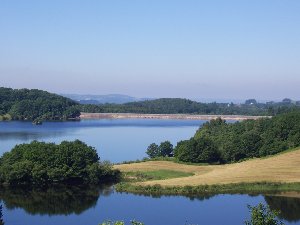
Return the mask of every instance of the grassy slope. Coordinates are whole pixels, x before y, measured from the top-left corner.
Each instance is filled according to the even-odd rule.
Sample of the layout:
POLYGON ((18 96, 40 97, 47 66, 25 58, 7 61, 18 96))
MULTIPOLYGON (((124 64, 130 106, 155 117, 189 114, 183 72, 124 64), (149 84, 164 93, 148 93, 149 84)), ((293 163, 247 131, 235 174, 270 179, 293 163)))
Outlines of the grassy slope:
POLYGON ((165 187, 176 186, 180 186, 182 187, 188 185, 194 186, 220 184, 244 183, 267 182, 272 182, 295 183, 300 182, 300 149, 288 152, 271 157, 260 159, 255 159, 233 164, 201 166, 187 165, 164 161, 153 161, 138 163, 116 165, 115 168, 117 168, 124 172, 135 171, 144 171, 167 170, 181 171, 195 174, 192 176, 160 180, 154 180, 136 183, 142 185, 153 185, 158 184, 165 187))
POLYGON ((159 180, 170 179, 174 178, 185 177, 194 175, 193 173, 189 173, 181 171, 169 170, 156 170, 154 171, 138 171, 134 172, 130 171, 128 172, 124 172, 124 178, 125 180, 130 182, 154 180, 159 180))

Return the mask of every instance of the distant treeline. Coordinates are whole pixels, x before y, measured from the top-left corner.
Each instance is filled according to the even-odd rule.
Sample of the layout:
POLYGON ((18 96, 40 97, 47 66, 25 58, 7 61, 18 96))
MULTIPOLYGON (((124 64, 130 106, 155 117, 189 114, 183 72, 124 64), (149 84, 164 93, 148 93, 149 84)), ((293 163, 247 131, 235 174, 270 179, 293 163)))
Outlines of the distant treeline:
POLYGON ((233 123, 227 123, 220 118, 206 123, 201 127, 191 139, 179 142, 174 150, 174 157, 180 161, 198 163, 225 163, 236 162, 243 159, 257 157, 261 157, 278 153, 288 149, 300 146, 300 110, 295 110, 290 112, 278 115, 271 118, 264 118, 256 120, 249 120, 233 123))
POLYGON ((221 103, 201 103, 187 99, 175 98, 165 98, 120 104, 80 104, 77 102, 59 95, 36 89, 15 89, 0 87, 0 120, 28 120, 32 121, 55 120, 64 120, 77 118, 81 112, 92 113, 125 113, 158 114, 197 114, 220 115, 252 115, 254 116, 271 115, 271 116, 290 111, 291 109, 300 107, 300 101, 295 102, 289 99, 285 99, 281 102, 258 103, 255 99, 246 100, 245 104, 221 103))
POLYGON ((26 89, 16 89, 6 88, 0 87, 0 120, 11 120, 9 119, 18 120, 62 120, 79 117, 80 113, 77 102, 61 96, 44 91, 33 89, 32 90, 26 89))
POLYGON ((161 98, 161 99, 141 101, 139 102, 133 102, 121 104, 105 104, 95 105, 91 104, 87 105, 80 105, 79 107, 81 112, 92 113, 138 113, 147 114, 180 114, 178 113, 194 114, 227 115, 275 115, 289 111, 291 108, 295 108, 300 107, 300 102, 294 102, 288 99, 277 103, 273 102, 263 103, 258 103, 253 99, 247 100, 244 104, 222 103, 201 103, 194 101, 186 99, 176 98, 161 98))

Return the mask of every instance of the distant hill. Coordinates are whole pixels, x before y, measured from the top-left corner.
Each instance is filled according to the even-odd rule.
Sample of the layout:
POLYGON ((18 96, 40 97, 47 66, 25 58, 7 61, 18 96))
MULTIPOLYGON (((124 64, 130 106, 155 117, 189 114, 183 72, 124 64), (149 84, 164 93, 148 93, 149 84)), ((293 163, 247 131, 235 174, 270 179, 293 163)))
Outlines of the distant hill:
POLYGON ((93 95, 89 94, 85 95, 75 94, 60 94, 63 96, 69 98, 78 102, 81 104, 104 104, 108 103, 117 104, 121 104, 131 102, 142 101, 146 100, 150 100, 150 98, 138 98, 126 95, 118 94, 98 95, 93 95))
POLYGON ((78 103, 72 100, 62 96, 44 91, 35 89, 15 89, 0 87, 0 120, 10 119, 17 120, 31 120, 29 121, 38 120, 40 121, 45 120, 62 120, 74 118, 78 117, 80 115, 80 111, 78 109, 78 103))
POLYGON ((259 103, 254 99, 246 100, 244 104, 222 103, 218 103, 214 102, 210 103, 202 103, 194 101, 188 99, 174 98, 160 98, 160 99, 141 101, 132 102, 120 104, 106 104, 94 105, 90 104, 80 105, 80 111, 88 113, 135 113, 158 114, 175 114, 179 113, 196 114, 221 115, 249 115, 253 116, 270 115, 274 115, 289 111, 295 108, 299 108, 300 107, 293 102, 291 103, 281 102, 263 103, 259 103))

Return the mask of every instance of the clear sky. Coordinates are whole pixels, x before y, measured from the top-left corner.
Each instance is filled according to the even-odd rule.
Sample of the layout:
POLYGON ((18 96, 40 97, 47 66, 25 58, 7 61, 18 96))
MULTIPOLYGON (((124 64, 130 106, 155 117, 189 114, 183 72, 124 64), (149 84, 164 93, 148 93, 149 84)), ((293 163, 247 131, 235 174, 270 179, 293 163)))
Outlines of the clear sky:
POLYGON ((300 0, 294 0, 179 0, 42 0, 0 0, 0 86, 19 88, 37 88, 59 93, 78 93, 101 94, 118 93, 141 97, 174 97, 223 99, 244 99, 253 97, 259 99, 280 99, 287 97, 300 100, 300 0))

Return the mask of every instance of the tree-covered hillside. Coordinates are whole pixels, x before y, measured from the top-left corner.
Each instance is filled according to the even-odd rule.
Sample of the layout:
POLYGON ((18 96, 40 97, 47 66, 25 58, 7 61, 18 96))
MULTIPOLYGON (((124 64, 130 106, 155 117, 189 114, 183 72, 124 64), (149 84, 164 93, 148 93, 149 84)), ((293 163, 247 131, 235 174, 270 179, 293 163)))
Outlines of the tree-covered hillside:
POLYGON ((292 108, 299 107, 299 104, 292 102, 281 102, 277 103, 273 102, 265 103, 257 103, 255 100, 251 101, 247 100, 244 104, 222 103, 201 103, 194 101, 186 99, 176 98, 162 98, 160 99, 143 101, 137 102, 133 102, 122 104, 111 104, 89 105, 81 105, 80 108, 81 112, 94 113, 138 113, 161 114, 177 114, 181 113, 192 114, 199 114, 222 115, 275 115, 284 112, 288 111, 292 108))
POLYGON ((27 89, 13 89, 0 87, 0 120, 35 120, 39 121, 46 120, 60 120, 73 119, 79 116, 80 112, 93 113, 120 113, 163 114, 197 114, 220 115, 255 115, 259 116, 266 115, 275 115, 289 111, 294 108, 299 108, 300 101, 293 101, 289 99, 285 99, 281 102, 258 103, 255 99, 246 100, 244 104, 222 103, 202 103, 186 99, 176 98, 165 98, 120 104, 82 104, 59 95, 36 89, 31 90, 27 89))
POLYGON ((81 111, 77 108, 78 104, 74 101, 64 97, 44 91, 35 89, 30 90, 28 89, 16 89, 6 88, 0 87, 0 120, 6 119, 21 120, 63 120, 71 118, 75 118, 79 116, 81 111))
POLYGON ((219 162, 223 163, 234 162, 247 158, 257 157, 261 157, 278 153, 288 149, 300 146, 300 110, 296 110, 288 113, 281 114, 273 117, 274 118, 266 118, 255 120, 249 120, 233 123, 227 123, 219 118, 206 123, 202 126, 190 140, 182 141, 178 143, 174 151, 175 158, 181 161, 199 163, 206 163, 219 162))

